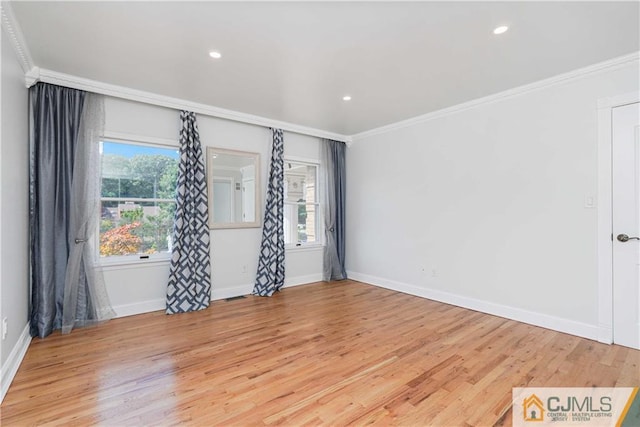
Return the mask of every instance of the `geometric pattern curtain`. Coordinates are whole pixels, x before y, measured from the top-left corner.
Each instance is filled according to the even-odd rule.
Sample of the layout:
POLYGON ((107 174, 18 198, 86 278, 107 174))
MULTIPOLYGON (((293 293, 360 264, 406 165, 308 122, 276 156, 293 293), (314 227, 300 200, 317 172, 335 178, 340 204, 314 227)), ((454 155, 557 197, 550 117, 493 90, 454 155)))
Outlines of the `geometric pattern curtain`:
POLYGON ((261 296, 270 296, 275 292, 280 290, 284 284, 285 274, 284 213, 284 156, 283 133, 282 129, 272 129, 273 139, 271 160, 266 199, 266 207, 264 216, 261 245, 258 264, 257 275, 254 287, 253 294, 261 296))
POLYGON ((341 142, 324 139, 322 143, 322 161, 324 166, 325 196, 324 210, 325 232, 325 244, 323 258, 323 281, 346 279, 345 260, 345 204, 346 198, 345 194, 346 186, 345 159, 346 145, 341 142))
POLYGON ((210 236, 208 221, 207 185, 204 162, 195 113, 181 110, 180 157, 176 195, 176 208, 172 244, 172 255, 166 301, 166 314, 172 314, 200 310, 208 307, 211 299, 210 236))

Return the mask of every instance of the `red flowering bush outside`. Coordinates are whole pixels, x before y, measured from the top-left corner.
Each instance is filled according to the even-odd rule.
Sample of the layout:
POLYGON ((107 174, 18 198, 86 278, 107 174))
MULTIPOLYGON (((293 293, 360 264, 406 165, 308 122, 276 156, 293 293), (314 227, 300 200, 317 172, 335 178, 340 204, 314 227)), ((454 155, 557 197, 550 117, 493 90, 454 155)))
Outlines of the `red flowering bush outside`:
POLYGON ((123 225, 104 232, 100 237, 100 254, 103 256, 135 254, 139 252, 142 242, 141 238, 132 232, 142 225, 140 222, 134 222, 132 223, 123 225))

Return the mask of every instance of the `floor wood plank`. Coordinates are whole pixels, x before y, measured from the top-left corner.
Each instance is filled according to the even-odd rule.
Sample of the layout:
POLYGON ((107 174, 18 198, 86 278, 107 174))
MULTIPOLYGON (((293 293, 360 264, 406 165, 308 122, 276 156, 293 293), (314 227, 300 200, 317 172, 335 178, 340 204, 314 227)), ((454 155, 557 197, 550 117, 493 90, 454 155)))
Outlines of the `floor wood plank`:
POLYGON ((534 386, 638 386, 640 382, 640 351, 600 343, 352 281, 342 281, 289 288, 271 298, 251 297, 227 301, 216 301, 205 311, 170 316, 157 312, 117 319, 99 326, 76 330, 63 338, 58 332, 43 340, 34 339, 0 409, 1 425, 123 426, 128 425, 354 425, 375 424, 388 425, 483 426, 511 424, 511 387, 534 386))

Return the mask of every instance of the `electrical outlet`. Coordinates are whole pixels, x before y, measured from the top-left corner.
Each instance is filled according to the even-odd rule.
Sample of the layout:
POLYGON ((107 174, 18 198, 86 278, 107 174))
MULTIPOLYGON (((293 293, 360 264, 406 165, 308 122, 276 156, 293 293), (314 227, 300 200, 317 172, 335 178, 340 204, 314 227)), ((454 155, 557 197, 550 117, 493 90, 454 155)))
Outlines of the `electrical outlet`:
POLYGON ((6 317, 2 319, 2 340, 5 340, 8 332, 8 318, 6 317))

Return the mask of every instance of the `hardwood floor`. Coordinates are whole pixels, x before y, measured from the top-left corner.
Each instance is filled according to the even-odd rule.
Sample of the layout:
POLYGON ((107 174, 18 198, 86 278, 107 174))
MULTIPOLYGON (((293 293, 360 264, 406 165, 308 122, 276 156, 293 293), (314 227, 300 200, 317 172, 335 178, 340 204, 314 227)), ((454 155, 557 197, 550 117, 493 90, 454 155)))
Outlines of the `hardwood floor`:
POLYGON ((518 386, 635 386, 640 385, 640 351, 600 343, 347 280, 289 288, 271 298, 254 297, 213 303, 209 309, 200 312, 168 316, 159 312, 117 319, 96 327, 76 330, 65 337, 55 334, 43 340, 34 339, 1 408, 2 426, 25 425, 202 425, 358 425, 369 424, 418 426, 511 425, 511 388, 518 386))

